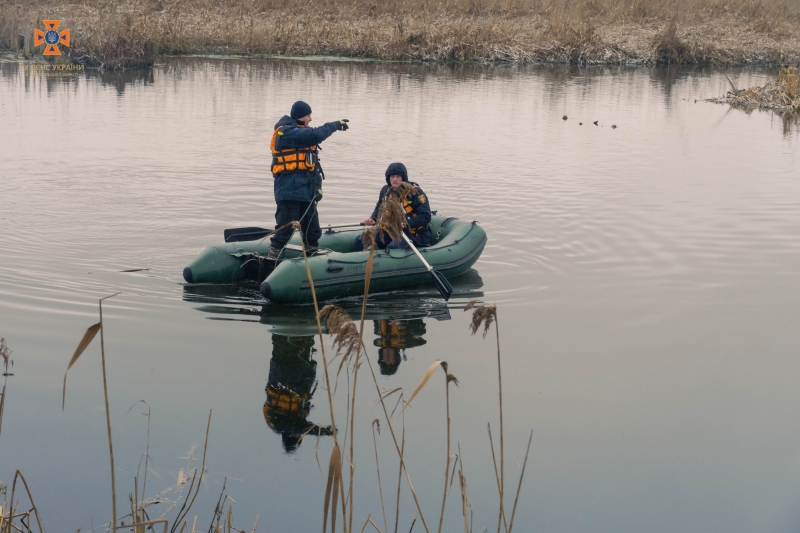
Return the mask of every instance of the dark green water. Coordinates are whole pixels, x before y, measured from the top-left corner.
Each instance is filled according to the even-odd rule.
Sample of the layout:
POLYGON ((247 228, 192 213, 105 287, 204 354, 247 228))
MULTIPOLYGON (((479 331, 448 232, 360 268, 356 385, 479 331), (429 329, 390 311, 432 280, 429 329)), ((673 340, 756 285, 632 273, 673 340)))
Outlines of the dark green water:
MULTIPOLYGON (((14 350, 0 442, 0 481, 9 484, 17 467, 24 471, 49 530, 91 530, 110 519, 109 475, 99 347, 96 340, 69 373, 65 412, 60 409, 63 372, 85 329, 97 321, 97 298, 121 291, 103 307, 120 517, 146 444, 147 420, 140 399, 151 406, 149 497, 167 491, 150 516, 167 513, 182 471, 198 467, 209 409, 213 409, 205 483, 195 506, 199 527, 207 527, 225 477, 237 528, 273 531, 318 530, 332 438, 307 439, 290 454, 299 423, 330 424, 319 347, 308 308, 279 309, 265 303, 253 286, 185 287, 180 272, 205 246, 221 242, 223 228, 271 224, 274 210, 268 148, 273 123, 299 98, 311 103, 315 123, 349 117, 352 128, 324 142, 325 198, 320 207, 323 224, 357 222, 369 216, 389 161, 404 161, 440 213, 481 222, 490 240, 473 273, 454 281, 455 297, 446 305, 433 288, 378 296, 370 305, 364 339, 382 388, 411 390, 434 360, 446 359, 461 385, 451 391, 453 441, 460 444, 474 509, 474 531, 495 530, 497 499, 486 425, 497 427, 495 340, 469 336, 463 305, 472 298, 498 305, 502 348, 508 491, 514 493, 530 430, 533 438, 514 531, 794 531, 800 524, 800 327, 800 145, 797 126, 768 113, 744 113, 701 101, 728 90, 722 72, 633 69, 591 70, 470 66, 458 67, 193 58, 164 60, 148 73, 47 78, 26 73, 13 61, 0 62, 0 333, 14 350), (267 384, 281 382, 309 395, 314 406, 294 417, 264 411, 267 384)), ((438 521, 445 453, 443 385, 431 382, 406 413, 408 465, 431 529, 438 521)), ((370 515, 382 525, 370 422, 381 415, 374 386, 361 375, 356 431, 356 524, 370 515)), ((385 426, 379 440, 384 492, 392 502, 398 472, 385 426)), ((446 531, 462 526, 457 481, 448 500, 446 531)), ((740 87, 766 83, 772 71, 729 72, 740 87)), ((408 531, 416 511, 404 488, 400 531, 408 531)), ((336 419, 344 418, 346 375, 340 375, 336 419)), ((345 304, 355 315, 357 300, 345 304)))

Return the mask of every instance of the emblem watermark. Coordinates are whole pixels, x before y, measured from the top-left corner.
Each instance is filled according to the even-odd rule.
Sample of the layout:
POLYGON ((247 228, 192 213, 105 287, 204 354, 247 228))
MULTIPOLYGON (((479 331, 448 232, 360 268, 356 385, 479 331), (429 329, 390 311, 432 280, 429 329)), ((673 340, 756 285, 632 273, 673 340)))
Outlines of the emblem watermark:
POLYGON ((20 71, 33 76, 60 77, 77 76, 81 72, 85 71, 85 66, 81 64, 35 64, 20 64, 20 71))
POLYGON ((45 44, 43 55, 50 56, 61 55, 59 44, 65 46, 70 46, 70 29, 66 29, 61 32, 57 31, 61 22, 60 20, 43 20, 45 27, 45 32, 38 29, 34 29, 34 45, 37 47, 45 44))

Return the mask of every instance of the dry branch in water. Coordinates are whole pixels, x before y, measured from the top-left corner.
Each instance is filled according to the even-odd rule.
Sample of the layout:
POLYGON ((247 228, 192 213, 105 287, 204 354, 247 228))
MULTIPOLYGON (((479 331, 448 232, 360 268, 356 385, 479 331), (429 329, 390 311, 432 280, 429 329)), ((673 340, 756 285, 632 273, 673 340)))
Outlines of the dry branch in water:
POLYGON ((6 338, 2 337, 0 340, 0 355, 3 359, 4 367, 4 373, 8 372, 9 363, 13 366, 13 360, 10 360, 10 356, 13 351, 7 344, 6 338))
POLYGON ((796 67, 788 67, 781 70, 775 80, 761 87, 755 87, 744 90, 737 90, 731 81, 732 89, 725 97, 710 99, 717 103, 726 103, 734 107, 746 109, 765 109, 793 113, 800 112, 800 76, 796 67))

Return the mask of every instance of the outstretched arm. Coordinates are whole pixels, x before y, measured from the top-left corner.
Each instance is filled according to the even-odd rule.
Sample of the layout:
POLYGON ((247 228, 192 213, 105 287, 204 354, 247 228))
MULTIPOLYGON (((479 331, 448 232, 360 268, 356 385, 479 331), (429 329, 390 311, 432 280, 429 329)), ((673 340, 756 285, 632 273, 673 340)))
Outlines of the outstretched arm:
POLYGON ((338 122, 328 122, 319 127, 295 128, 287 128, 281 137, 281 148, 295 148, 311 146, 322 142, 335 132, 337 129, 338 122))

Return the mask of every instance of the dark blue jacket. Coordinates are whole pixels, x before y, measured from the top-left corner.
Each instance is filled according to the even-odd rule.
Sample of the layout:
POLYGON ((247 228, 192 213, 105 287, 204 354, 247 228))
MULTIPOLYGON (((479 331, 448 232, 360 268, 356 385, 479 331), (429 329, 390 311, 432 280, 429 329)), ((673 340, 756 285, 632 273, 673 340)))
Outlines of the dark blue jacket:
MULTIPOLYGON (((429 202, 423 190, 415 182, 408 182, 415 186, 415 190, 408 197, 406 207, 406 228, 403 230, 413 243, 417 246, 430 246, 432 236, 429 226, 431 219, 431 211, 429 202), (412 234, 410 230, 415 231, 412 234)), ((377 221, 378 213, 379 209, 391 186, 386 184, 381 190, 379 198, 371 216, 372 219, 377 221)))
MULTIPOLYGON (((317 190, 322 188, 322 177, 318 163, 314 172, 305 171, 281 172, 274 181, 274 195, 276 201, 310 201, 314 199, 317 190)), ((275 125, 275 129, 284 125, 282 131, 283 135, 279 135, 276 141, 276 149, 297 148, 309 147, 314 145, 318 145, 337 130, 337 122, 326 123, 319 127, 299 127, 296 120, 285 114, 275 125)))

